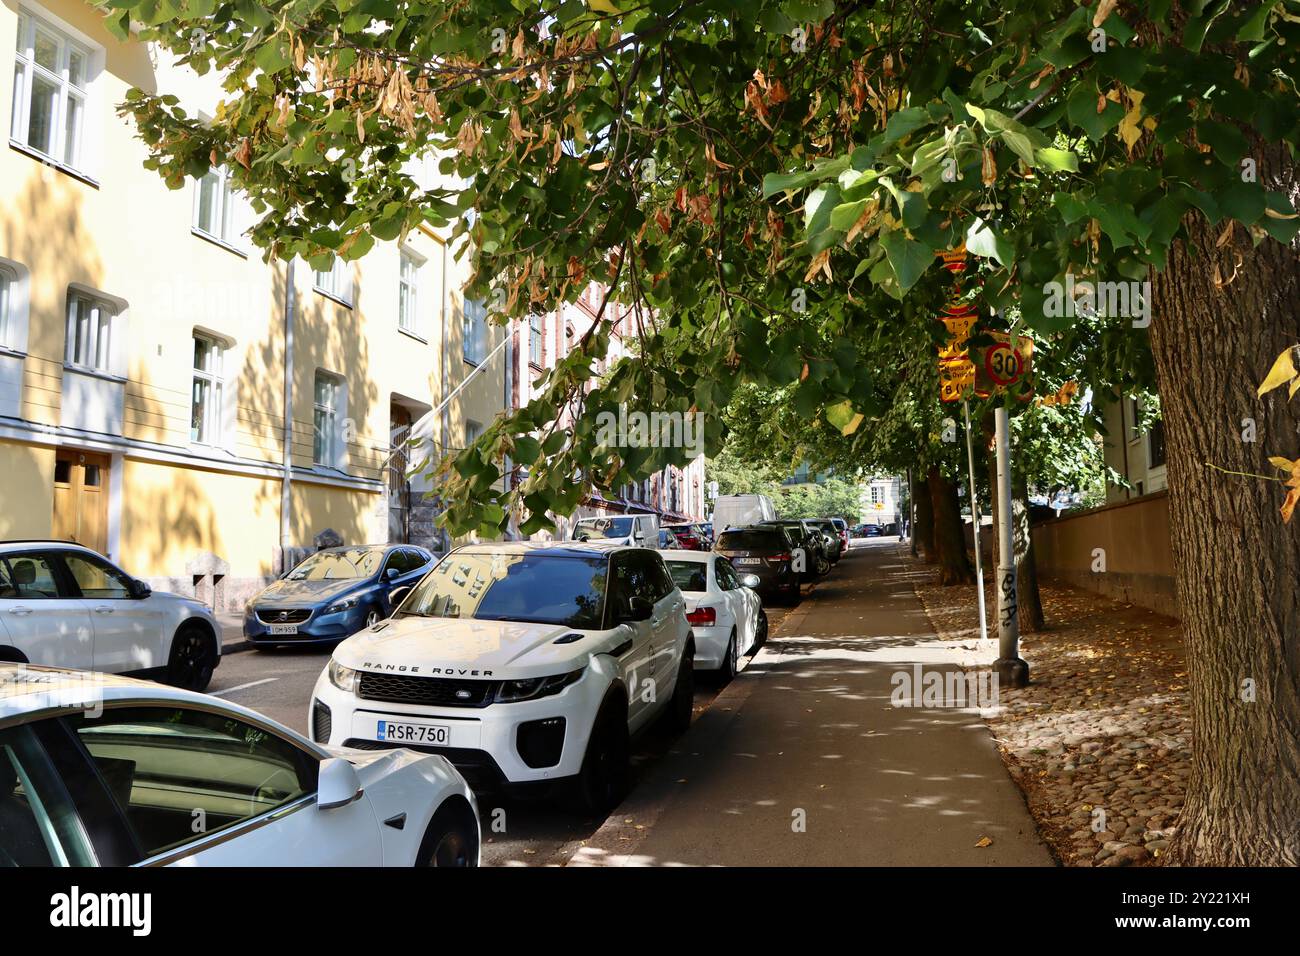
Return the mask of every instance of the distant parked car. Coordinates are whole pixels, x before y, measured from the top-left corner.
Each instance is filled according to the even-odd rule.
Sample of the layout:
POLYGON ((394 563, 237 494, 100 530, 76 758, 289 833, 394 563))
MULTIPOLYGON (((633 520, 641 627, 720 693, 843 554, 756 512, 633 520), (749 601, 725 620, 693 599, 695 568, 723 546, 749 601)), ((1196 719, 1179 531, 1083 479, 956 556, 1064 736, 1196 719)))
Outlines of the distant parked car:
POLYGON ((89 548, 63 541, 12 541, 0 543, 0 660, 161 678, 177 686, 201 691, 207 686, 221 658, 220 626, 211 610, 195 599, 164 592, 156 592, 89 548))
POLYGON ((712 520, 715 530, 720 532, 732 528, 748 527, 777 517, 775 508, 770 498, 760 494, 734 495, 720 496, 715 500, 712 520))
POLYGON ((669 549, 678 549, 683 547, 677 534, 672 530, 661 527, 658 532, 658 548, 662 550, 669 549))
POLYGON ((801 580, 810 581, 830 572, 830 561, 827 555, 828 544, 825 534, 810 522, 804 519, 777 519, 772 521, 764 522, 764 526, 779 526, 787 529, 795 539, 796 545, 804 549, 804 569, 801 580))
POLYGON ((848 525, 847 521, 842 518, 833 518, 829 520, 835 528, 841 544, 842 551, 848 551, 850 548, 850 539, 848 525))
POLYGON ((880 525, 868 525, 865 530, 868 537, 872 537, 881 536, 884 532, 880 525))
POLYGON ((819 529, 825 536, 827 544, 827 556, 833 564, 837 563, 847 549, 846 543, 840 536, 839 529, 832 520, 824 519, 808 519, 810 523, 819 529))
POLYGON ((672 531, 678 541, 678 547, 688 550, 707 550, 706 538, 699 525, 682 524, 667 526, 668 530, 672 531))
POLYGON ((622 545, 655 548, 658 542, 659 521, 657 515, 638 514, 588 517, 577 520, 570 536, 572 541, 597 543, 607 545, 622 545))
POLYGON ((477 866, 481 836, 475 798, 458 772, 443 758, 404 750, 373 753, 324 748, 257 713, 218 698, 129 679, 32 666, 0 665, 0 870, 8 866, 477 866))
POLYGON ((796 604, 800 597, 800 576, 793 568, 793 553, 796 543, 785 528, 774 526, 756 526, 725 531, 718 535, 714 550, 728 558, 739 573, 755 575, 759 579, 758 590, 766 595, 782 595, 796 604))
POLYGON ((698 670, 716 671, 723 682, 730 681, 738 671, 739 657, 766 641, 768 621, 756 588, 761 581, 753 574, 738 574, 726 557, 708 552, 680 550, 661 553, 670 574, 686 602, 686 617, 696 641, 695 663, 698 670))
POLYGON ((421 547, 402 545, 349 546, 330 548, 314 553, 246 603, 243 632, 251 644, 272 645, 335 643, 388 617, 396 601, 434 566, 433 555, 421 547))

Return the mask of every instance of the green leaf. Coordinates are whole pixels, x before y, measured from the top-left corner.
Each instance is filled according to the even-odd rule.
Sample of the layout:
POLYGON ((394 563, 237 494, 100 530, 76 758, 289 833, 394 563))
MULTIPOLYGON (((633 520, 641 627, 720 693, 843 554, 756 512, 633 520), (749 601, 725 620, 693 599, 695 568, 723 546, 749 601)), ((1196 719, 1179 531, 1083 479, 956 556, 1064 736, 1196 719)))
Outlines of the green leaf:
POLYGON ((930 247, 907 238, 901 231, 895 230, 884 234, 880 238, 879 243, 885 250, 887 260, 902 291, 905 292, 911 288, 935 259, 934 251, 930 247))
POLYGON ((995 259, 1003 266, 1010 266, 1015 260, 1015 246, 992 227, 977 217, 968 230, 966 236, 966 248, 972 255, 995 259))
POLYGON ((809 170, 793 173, 783 174, 769 173, 763 177, 763 198, 767 199, 779 192, 788 192, 798 190, 812 184, 836 177, 849 167, 850 157, 845 155, 818 164, 809 170))
POLYGON ((1073 151, 1051 147, 1042 147, 1034 151, 1037 164, 1054 171, 1067 172, 1079 172, 1078 157, 1073 151))

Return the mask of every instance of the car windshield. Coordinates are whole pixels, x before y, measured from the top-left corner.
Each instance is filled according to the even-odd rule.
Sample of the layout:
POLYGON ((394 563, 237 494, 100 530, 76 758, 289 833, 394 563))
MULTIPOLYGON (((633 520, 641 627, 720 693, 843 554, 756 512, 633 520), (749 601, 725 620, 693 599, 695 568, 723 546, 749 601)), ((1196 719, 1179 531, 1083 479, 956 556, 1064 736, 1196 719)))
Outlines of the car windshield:
POLYGON ((293 581, 318 580, 357 579, 370 577, 378 571, 385 553, 380 549, 360 548, 350 548, 345 550, 319 552, 307 558, 290 572, 287 579, 293 581))
POLYGON ((667 560, 665 563, 675 585, 682 591, 699 592, 707 591, 707 568, 705 562, 701 561, 677 560, 667 560))
POLYGON ((462 551, 449 554, 417 585, 394 616, 450 617, 552 624, 581 629, 602 628, 608 557, 478 551, 462 551))
POLYGON ((748 530, 730 531, 724 532, 719 538, 716 546, 718 550, 783 550, 788 542, 780 530, 746 529, 748 530))
POLYGON ((630 516, 606 518, 583 519, 578 522, 574 530, 574 540, 594 540, 606 538, 615 539, 627 538, 631 533, 633 520, 630 516))

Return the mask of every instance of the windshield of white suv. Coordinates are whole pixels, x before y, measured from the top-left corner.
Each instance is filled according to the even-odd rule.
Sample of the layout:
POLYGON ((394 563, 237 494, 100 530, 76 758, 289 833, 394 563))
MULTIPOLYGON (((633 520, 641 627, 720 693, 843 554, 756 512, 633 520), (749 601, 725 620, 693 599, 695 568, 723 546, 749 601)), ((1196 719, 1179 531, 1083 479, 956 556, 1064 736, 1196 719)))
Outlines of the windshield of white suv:
POLYGON ((547 554, 510 554, 488 551, 458 551, 448 555, 417 585, 394 616, 450 617, 552 624, 579 629, 602 629, 608 557, 547 554))
POLYGON ((378 549, 360 548, 350 548, 346 550, 319 552, 309 557, 293 569, 287 577, 290 581, 313 580, 358 579, 370 577, 378 571, 383 560, 384 552, 378 549))
POLYGON ((606 518, 583 519, 578 522, 573 533, 573 540, 579 540, 620 539, 627 538, 632 532, 633 517, 612 517, 606 518))

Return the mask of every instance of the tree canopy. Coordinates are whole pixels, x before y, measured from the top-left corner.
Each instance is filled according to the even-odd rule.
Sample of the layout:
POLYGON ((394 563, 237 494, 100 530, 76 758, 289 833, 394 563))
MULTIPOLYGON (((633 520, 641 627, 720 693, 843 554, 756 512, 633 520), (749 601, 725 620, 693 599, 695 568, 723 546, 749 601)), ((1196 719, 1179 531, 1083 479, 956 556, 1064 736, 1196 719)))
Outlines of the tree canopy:
MULTIPOLYGON (((1053 308, 1046 287, 1067 277, 1140 281, 1163 263, 1189 209, 1260 240, 1289 240, 1300 226, 1289 201, 1255 180, 1243 117, 1264 140, 1296 143, 1295 85, 1300 22, 1284 2, 1156 1, 1128 4, 1038 0, 1012 5, 972 0, 869 4, 811 0, 691 0, 433 3, 398 0, 104 0, 113 28, 157 40, 198 71, 220 70, 228 96, 210 122, 188 114, 174 98, 135 91, 126 106, 154 153, 151 162, 173 187, 225 161, 261 216, 251 235, 270 254, 352 258, 423 223, 450 230, 474 261, 470 287, 502 321, 573 299, 591 279, 640 311, 643 361, 625 362, 585 398, 571 436, 549 430, 559 407, 576 403, 609 334, 600 324, 549 375, 545 395, 491 427, 443 473, 452 528, 503 527, 514 496, 531 512, 524 529, 542 526, 546 509, 569 510, 589 486, 613 487, 683 458, 681 450, 596 446, 594 415, 618 403, 706 413, 711 450, 724 434, 717 416, 739 381, 788 389, 796 412, 848 434, 890 409, 880 356, 925 366, 944 333, 934 318, 951 284, 935 255, 963 244, 978 265, 978 302, 1052 341, 1076 336, 1071 308, 1053 308), (406 162, 435 148, 450 185, 423 189, 406 162), (494 491, 506 455, 530 474, 517 491, 494 491)), ((1080 366, 1119 379, 1141 375, 1145 334, 1124 316, 1109 314, 1080 366)))

